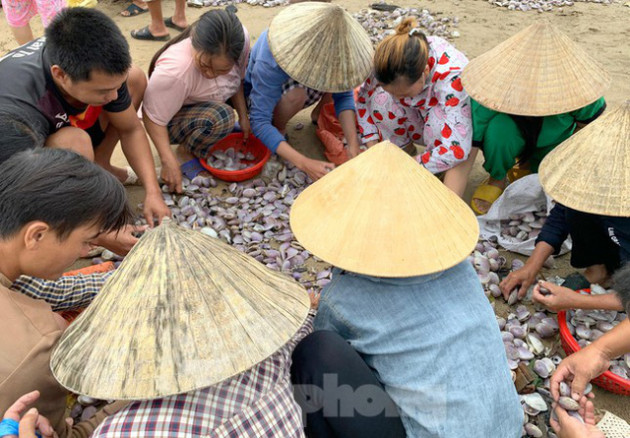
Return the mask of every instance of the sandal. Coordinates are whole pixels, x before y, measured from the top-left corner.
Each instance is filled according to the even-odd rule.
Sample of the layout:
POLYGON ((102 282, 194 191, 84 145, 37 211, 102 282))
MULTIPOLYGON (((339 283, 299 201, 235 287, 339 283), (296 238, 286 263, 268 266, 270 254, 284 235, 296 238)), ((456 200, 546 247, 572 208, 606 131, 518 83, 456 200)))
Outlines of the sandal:
POLYGON ((127 175, 126 179, 123 183, 124 186, 141 185, 139 178, 136 173, 130 166, 126 166, 125 168, 127 175))
POLYGON ((140 14, 148 12, 148 8, 144 9, 140 7, 133 3, 132 4, 122 11, 119 14, 124 17, 130 17, 140 15, 140 14), (127 12, 127 14, 124 13, 127 12))
POLYGON ((165 26, 176 30, 180 32, 182 32, 187 28, 179 26, 173 22, 172 17, 168 17, 170 18, 166 18, 164 21, 165 26))
POLYGON ((529 169, 521 168, 517 165, 516 165, 510 169, 507 173, 507 177, 509 182, 512 183, 519 179, 531 174, 533 172, 529 169))
POLYGON ((470 204, 473 211, 478 215, 482 215, 487 213, 489 211, 482 211, 479 209, 474 201, 479 200, 487 202, 491 204, 495 201, 500 197, 504 190, 494 185, 488 184, 489 179, 486 179, 482 184, 478 186, 474 193, 470 204))
POLYGON ((148 26, 138 30, 131 30, 131 37, 139 40, 160 41, 167 41, 170 39, 170 35, 158 36, 154 36, 150 31, 148 26))

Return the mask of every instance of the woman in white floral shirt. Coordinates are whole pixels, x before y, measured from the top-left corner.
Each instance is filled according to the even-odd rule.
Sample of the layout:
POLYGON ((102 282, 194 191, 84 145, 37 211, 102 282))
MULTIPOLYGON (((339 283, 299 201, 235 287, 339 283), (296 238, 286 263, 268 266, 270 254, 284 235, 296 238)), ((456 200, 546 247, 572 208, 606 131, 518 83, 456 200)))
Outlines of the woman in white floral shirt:
POLYGON ((463 88, 459 76, 468 61, 466 57, 446 41, 438 37, 427 37, 417 29, 415 19, 407 18, 396 28, 396 33, 383 40, 376 49, 374 60, 374 72, 360 88, 357 100, 357 111, 362 142, 369 147, 383 140, 389 140, 411 154, 416 155, 415 143, 426 145, 426 150, 415 158, 434 174, 445 172, 444 183, 461 197, 466 187, 468 170, 458 165, 464 163, 471 149, 472 131, 470 100, 463 88))

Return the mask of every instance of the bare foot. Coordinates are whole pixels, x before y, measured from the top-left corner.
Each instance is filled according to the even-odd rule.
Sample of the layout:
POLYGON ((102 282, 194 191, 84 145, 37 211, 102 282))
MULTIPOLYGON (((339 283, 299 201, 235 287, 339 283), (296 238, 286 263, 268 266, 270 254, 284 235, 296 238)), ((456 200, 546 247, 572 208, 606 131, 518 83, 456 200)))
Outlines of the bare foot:
MULTIPOLYGON (((477 209, 485 214, 490 208, 492 204, 486 201, 479 199, 474 198, 472 201, 475 205, 477 209)), ((503 190, 506 188, 507 183, 506 179, 501 180, 497 180, 490 177, 486 184, 498 187, 503 190)))

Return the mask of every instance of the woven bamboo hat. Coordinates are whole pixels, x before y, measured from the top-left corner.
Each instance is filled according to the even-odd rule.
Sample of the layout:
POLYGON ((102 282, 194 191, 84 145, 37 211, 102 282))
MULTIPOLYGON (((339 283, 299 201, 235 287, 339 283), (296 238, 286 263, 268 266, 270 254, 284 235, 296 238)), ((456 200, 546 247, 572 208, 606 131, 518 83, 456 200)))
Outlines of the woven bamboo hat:
POLYGON ((583 49, 555 27, 545 21, 531 25, 487 52, 472 60, 464 69, 461 76, 462 82, 467 93, 481 104, 493 110, 515 115, 532 116, 546 116, 565 113, 584 107, 601 97, 611 81, 609 74, 583 49))
POLYGON ((478 223, 474 214, 466 204, 434 176, 399 148, 389 142, 382 142, 331 172, 310 186, 299 195, 291 209, 290 222, 293 232, 302 245, 318 257, 336 266, 356 273, 384 277, 407 277, 438 272, 454 266, 466 258, 474 248, 479 236, 478 223))
POLYGON ((102 399, 136 400, 162 397, 210 386, 246 370, 273 354, 295 334, 307 316, 310 301, 304 289, 293 280, 268 269, 260 263, 218 240, 172 224, 164 224, 142 237, 93 302, 65 332, 52 354, 51 369, 56 379, 70 391, 102 399))
POLYGON ((364 81, 372 70, 373 47, 368 35, 359 22, 355 19, 339 5, 320 2, 306 2, 289 6, 282 11, 272 20, 268 33, 269 47, 278 65, 294 80, 315 90, 326 92, 343 92, 353 89, 364 81))
POLYGON ((539 177, 544 190, 558 202, 571 208, 583 212, 611 216, 630 217, 630 100, 614 110, 608 110, 596 120, 565 141, 546 156, 539 167, 539 177))

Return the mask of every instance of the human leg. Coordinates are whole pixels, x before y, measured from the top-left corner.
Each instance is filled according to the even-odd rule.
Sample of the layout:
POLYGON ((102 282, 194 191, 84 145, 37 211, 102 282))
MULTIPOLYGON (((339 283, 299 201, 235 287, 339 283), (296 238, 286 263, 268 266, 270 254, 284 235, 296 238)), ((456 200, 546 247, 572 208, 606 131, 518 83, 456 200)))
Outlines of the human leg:
POLYGON ((504 134, 506 131, 511 132, 520 132, 516 123, 509 115, 501 113, 495 116, 488 125, 484 139, 482 148, 485 160, 483 167, 490 175, 492 181, 505 181, 508 170, 513 167, 518 157, 523 153, 525 146, 525 139, 520 135, 514 136, 510 138, 506 138, 504 134))
POLYGON ((520 134, 508 138, 503 134, 507 132, 520 132, 516 123, 509 115, 500 113, 495 116, 488 125, 483 142, 484 168, 490 175, 489 179, 477 189, 472 200, 473 208, 477 214, 485 214, 493 203, 503 191, 507 184, 506 176, 508 172, 514 165, 517 159, 522 153, 525 147, 525 140, 520 134))
POLYGON ((394 403, 384 390, 374 374, 352 347, 336 333, 331 331, 317 331, 304 338, 295 348, 292 358, 291 374, 296 399, 301 406, 305 421, 307 436, 315 438, 324 437, 357 437, 368 438, 373 437, 384 438, 405 437, 405 431, 394 403))
POLYGON ((34 39, 29 22, 32 17, 37 14, 37 8, 34 0, 2 0, 2 7, 9 26, 18 44, 22 45, 34 39))
MULTIPOLYGON (((114 150, 119 141, 119 136, 117 131, 110 125, 106 114, 101 114, 99 120, 100 128, 104 134, 100 138, 93 136, 94 142, 94 150, 95 162, 116 176, 120 181, 124 182, 128 179, 127 169, 121 168, 111 165, 110 161, 114 150)), ((130 69, 127 81, 128 90, 131 97, 133 106, 137 111, 142 101, 147 83, 146 77, 143 71, 135 65, 130 69)))
POLYGON ((177 113, 169 123, 168 128, 171 143, 182 145, 187 151, 200 158, 208 158, 211 146, 232 132, 235 122, 235 116, 234 109, 226 103, 209 102, 207 103, 185 106, 177 113))
POLYGON ((35 0, 39 14, 41 18, 42 24, 46 29, 56 15, 58 13, 66 7, 66 0, 35 0))
POLYGON ((611 274, 621 266, 620 247, 612 241, 607 229, 595 215, 572 210, 568 214, 567 220, 572 240, 571 265, 577 268, 586 268, 584 275, 590 283, 605 284, 609 279, 611 274))
POLYGON ((188 26, 187 18, 185 14, 186 0, 175 0, 175 9, 171 19, 173 23, 181 28, 184 28, 188 26))
POLYGON ((169 39, 170 37, 169 33, 165 25, 161 5, 161 0, 153 0, 146 3, 150 13, 151 19, 150 23, 146 28, 131 31, 131 35, 133 38, 146 40, 155 39, 162 41, 169 39), (149 35, 147 36, 145 31, 146 29, 149 35))
POLYGON ((305 88, 296 86, 283 94, 280 100, 274 109, 273 120, 273 124, 282 134, 286 134, 286 127, 289 121, 300 111, 304 108, 307 101, 307 92, 305 88))
POLYGON ((475 147, 472 147, 467 160, 445 172, 444 179, 444 184, 460 197, 464 195, 468 183, 468 179, 478 153, 479 149, 475 147))
POLYGON ((80 128, 72 127, 65 127, 60 129, 55 133, 48 136, 45 142, 45 147, 65 149, 71 150, 83 156, 90 161, 94 161, 94 152, 91 139, 88 133, 80 128))
POLYGON ((321 111, 326 104, 331 103, 333 102, 332 95, 331 93, 325 93, 311 113, 311 121, 315 124, 317 124, 321 111))

